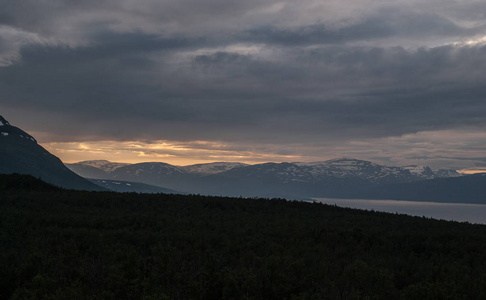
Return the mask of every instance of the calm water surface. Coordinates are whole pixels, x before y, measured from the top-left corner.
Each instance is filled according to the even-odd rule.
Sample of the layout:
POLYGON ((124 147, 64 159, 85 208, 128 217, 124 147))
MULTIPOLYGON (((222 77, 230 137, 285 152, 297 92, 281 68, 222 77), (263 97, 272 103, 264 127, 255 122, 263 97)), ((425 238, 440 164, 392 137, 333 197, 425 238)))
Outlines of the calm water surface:
POLYGON ((416 216, 423 216, 438 219, 451 220, 463 222, 477 223, 486 224, 486 205, 474 204, 445 203, 427 202, 404 201, 392 200, 376 200, 354 199, 316 198, 314 200, 318 202, 345 207, 361 209, 387 212, 404 214, 416 216))

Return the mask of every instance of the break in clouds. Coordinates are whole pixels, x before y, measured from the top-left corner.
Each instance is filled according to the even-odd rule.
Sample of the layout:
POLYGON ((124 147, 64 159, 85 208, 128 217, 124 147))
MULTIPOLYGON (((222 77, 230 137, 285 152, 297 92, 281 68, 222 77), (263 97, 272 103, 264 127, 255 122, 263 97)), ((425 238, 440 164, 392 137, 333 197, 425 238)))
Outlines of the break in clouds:
POLYGON ((209 141, 239 145, 240 150, 267 145, 273 152, 277 148, 295 149, 294 155, 329 158, 343 154, 384 161, 431 160, 455 166, 471 166, 482 161, 480 152, 486 150, 484 139, 477 140, 486 123, 486 6, 480 1, 302 1, 224 1, 218 0, 150 1, 17 1, 3 0, 0 15, 0 97, 2 112, 7 119, 27 130, 43 133, 44 142, 163 140, 184 142, 209 141), (424 136, 424 132, 438 140, 427 154, 402 145, 412 136, 424 136), (451 132, 457 136, 462 132, 470 133, 471 140, 461 139, 461 146, 452 154, 436 145, 446 144, 451 132), (479 151, 471 155, 470 146, 479 151))

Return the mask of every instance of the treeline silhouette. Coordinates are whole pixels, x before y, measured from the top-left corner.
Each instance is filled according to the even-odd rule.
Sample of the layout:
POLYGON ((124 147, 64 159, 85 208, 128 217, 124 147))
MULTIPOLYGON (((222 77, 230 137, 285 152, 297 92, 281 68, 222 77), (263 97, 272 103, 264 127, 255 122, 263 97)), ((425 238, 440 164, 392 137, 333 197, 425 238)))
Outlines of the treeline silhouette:
POLYGON ((70 191, 49 186, 30 176, 0 176, 0 299, 486 299, 486 226, 342 208, 321 204, 271 199, 253 199, 179 195, 70 191))

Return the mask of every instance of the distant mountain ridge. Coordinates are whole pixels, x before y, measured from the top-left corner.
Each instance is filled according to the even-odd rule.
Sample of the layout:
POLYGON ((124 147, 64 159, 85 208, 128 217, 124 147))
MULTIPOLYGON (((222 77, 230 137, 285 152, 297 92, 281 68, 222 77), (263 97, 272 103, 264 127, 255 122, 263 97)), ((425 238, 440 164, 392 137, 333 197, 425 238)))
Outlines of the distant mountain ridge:
POLYGON ((236 168, 248 166, 248 164, 241 163, 223 162, 216 162, 214 163, 198 164, 186 166, 178 167, 182 170, 188 173, 194 174, 207 175, 217 174, 223 172, 236 168))
POLYGON ((106 172, 110 172, 116 170, 116 169, 130 164, 126 163, 115 163, 105 160, 90 160, 86 161, 83 161, 83 165, 92 167, 98 169, 100 169, 106 172))
POLYGON ((105 160, 93 160, 64 165, 61 161, 38 144, 35 138, 24 131, 10 124, 7 120, 0 116, 0 174, 10 174, 14 173, 31 175, 55 186, 69 189, 90 190, 110 190, 122 192, 161 193, 187 193, 226 196, 265 197, 282 197, 292 199, 304 199, 324 197, 382 199, 396 199, 424 201, 486 203, 486 175, 477 175, 463 176, 454 170, 433 170, 426 166, 405 166, 401 167, 381 165, 373 162, 349 158, 341 158, 318 162, 266 163, 251 165, 235 162, 219 162, 186 166, 176 166, 161 162, 151 162, 132 164, 112 162, 105 160))
POLYGON ((427 166, 411 166, 401 167, 387 166, 367 161, 347 158, 342 158, 319 162, 269 163, 250 165, 239 163, 231 163, 223 162, 185 166, 176 166, 165 163, 153 162, 130 164, 119 164, 106 161, 87 161, 66 165, 72 170, 82 176, 99 179, 123 180, 154 185, 185 192, 217 195, 244 196, 276 196, 299 197, 334 196, 342 197, 349 194, 353 191, 368 189, 378 185, 403 183, 445 177, 456 177, 461 175, 454 170, 442 171, 435 172, 427 166))
POLYGON ((234 170, 243 170, 249 174, 260 176, 265 173, 276 172, 276 176, 288 177, 288 179, 314 181, 323 176, 329 176, 341 178, 352 177, 357 177, 371 181, 379 181, 388 178, 392 181, 407 181, 462 176, 456 170, 442 170, 434 171, 426 166, 418 166, 414 165, 401 167, 388 166, 362 160, 346 158, 341 158, 326 161, 314 162, 279 163, 268 163, 251 165, 242 163, 226 162, 220 162, 182 166, 177 166, 159 162, 150 162, 130 164, 126 163, 116 163, 105 160, 95 160, 66 164, 72 170, 85 177, 90 177, 86 171, 92 168, 104 178, 123 176, 122 174, 139 175, 146 172, 153 172, 160 174, 180 176, 184 174, 191 174, 201 176, 220 174, 234 170))
POLYGON ((21 129, 11 125, 7 120, 0 116, 0 174, 10 174, 14 173, 31 175, 40 178, 46 182, 57 186, 69 189, 88 190, 105 190, 71 171, 62 163, 60 159, 50 153, 38 144, 35 138, 21 129))

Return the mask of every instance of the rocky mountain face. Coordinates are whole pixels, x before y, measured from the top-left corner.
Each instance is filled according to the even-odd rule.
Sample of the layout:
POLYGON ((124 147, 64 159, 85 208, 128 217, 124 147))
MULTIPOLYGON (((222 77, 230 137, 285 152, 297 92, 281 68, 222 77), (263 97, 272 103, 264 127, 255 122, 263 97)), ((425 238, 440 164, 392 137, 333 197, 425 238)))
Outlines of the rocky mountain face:
POLYGON ((361 191, 380 185, 410 182, 437 178, 459 176, 454 170, 435 172, 424 166, 410 166, 402 167, 386 166, 367 161, 343 158, 320 162, 302 163, 269 163, 250 165, 239 163, 221 163, 201 164, 181 167, 163 163, 143 163, 126 165, 113 163, 105 161, 90 161, 66 165, 72 170, 82 176, 99 179, 124 180, 149 184, 186 192, 217 195, 246 196, 291 197, 316 197, 353 196, 361 191))
POLYGON ((448 178, 457 177, 461 177, 462 175, 455 170, 449 169, 440 169, 433 174, 435 174, 434 178, 448 178))
POLYGON ((22 130, 12 125, 0 115, 0 174, 8 174, 15 173, 32 175, 56 186, 70 189, 89 190, 105 190, 76 174, 70 170, 55 156, 51 154, 37 143, 34 137, 22 130))

